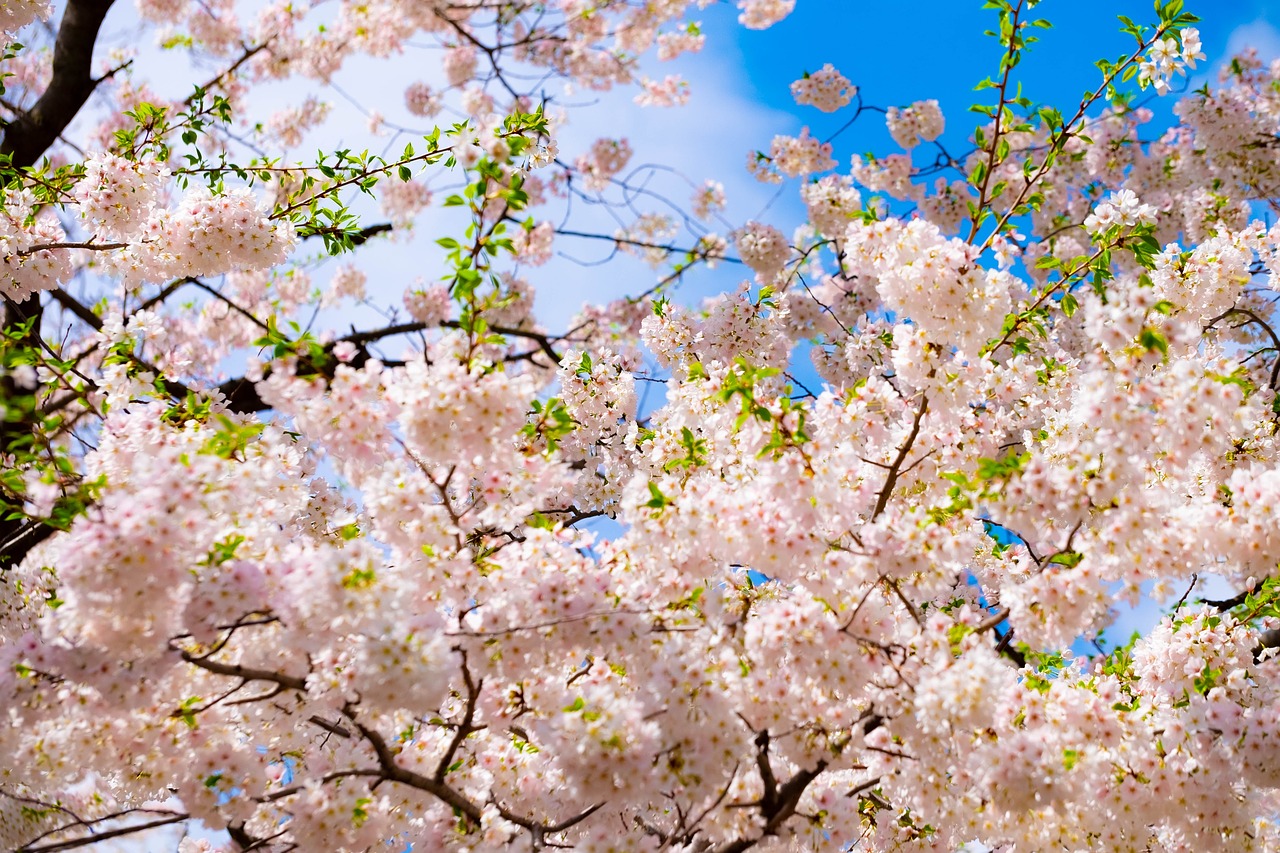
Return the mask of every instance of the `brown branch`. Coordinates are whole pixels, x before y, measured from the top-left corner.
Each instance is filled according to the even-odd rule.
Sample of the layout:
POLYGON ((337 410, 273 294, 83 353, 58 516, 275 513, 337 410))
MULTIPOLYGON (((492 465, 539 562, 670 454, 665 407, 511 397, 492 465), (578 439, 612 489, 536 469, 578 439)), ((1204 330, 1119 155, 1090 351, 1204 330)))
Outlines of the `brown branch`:
MULTIPOLYGON (((380 734, 361 723, 356 716, 356 707, 349 703, 343 709, 352 724, 369 743, 373 749, 381 770, 383 779, 406 785, 431 794, 450 806, 476 826, 481 824, 482 808, 455 789, 445 783, 409 770, 396 763, 396 754, 380 734)), ((545 844, 545 836, 563 831, 588 818, 603 806, 604 802, 597 803, 563 821, 549 825, 538 822, 510 811, 501 804, 491 800, 503 818, 528 830, 533 837, 534 849, 541 849, 545 844)))
POLYGON ((350 738, 351 734, 349 730, 342 726, 336 723, 330 723, 318 715, 313 715, 308 718, 308 721, 318 726, 331 734, 337 735, 344 738, 350 738))
POLYGON ((758 733, 754 742, 757 748, 757 766, 763 788, 761 804, 766 811, 776 804, 777 792, 777 783, 769 759, 769 750, 770 738, 767 729, 758 733))
POLYGON ((16 853, 53 853, 92 845, 108 839, 132 834, 163 826, 181 822, 190 819, 189 815, 184 813, 175 813, 168 817, 144 823, 99 832, 79 839, 36 846, 26 846, 18 848, 16 853))
POLYGON ((982 633, 988 630, 995 628, 1009 616, 1009 612, 1008 608, 1001 608, 974 627, 973 633, 982 633))
POLYGON ((741 853, 755 846, 765 838, 776 836, 784 823, 794 815, 800 799, 810 783, 820 775, 828 765, 824 758, 812 769, 799 771, 780 787, 766 803, 763 799, 760 804, 765 823, 758 837, 752 838, 741 838, 715 849, 715 853, 741 853))
POLYGON ((474 716, 484 679, 474 680, 469 668, 465 649, 456 647, 462 659, 461 670, 467 691, 465 708, 462 721, 457 726, 449 744, 437 765, 433 778, 437 782, 443 783, 453 762, 454 756, 463 742, 470 734, 483 728, 474 726, 474 716))
POLYGON ((671 254, 684 254, 732 263, 743 264, 740 259, 725 255, 708 255, 706 250, 695 246, 691 248, 615 236, 565 229, 556 229, 555 233, 560 236, 573 237, 611 242, 618 248, 625 246, 661 250, 671 254))
MULTIPOLYGON (((1211 329, 1220 321, 1231 315, 1239 315, 1246 318, 1246 325, 1251 322, 1257 324, 1269 335, 1277 350, 1280 350, 1280 336, 1265 320, 1249 309, 1234 306, 1211 320, 1204 326, 1203 331, 1211 329)), ((1273 366, 1270 378, 1269 385, 1274 391, 1280 389, 1280 356, 1278 356, 1273 366)))
MULTIPOLYGON (((64 10, 55 43, 50 84, 34 105, 3 128, 3 138, 0 142, 0 158, 7 157, 10 167, 25 168, 34 165, 71 122, 99 83, 91 74, 93 52, 100 27, 114 0, 69 0, 64 10)), ((31 330, 24 343, 34 348, 39 337, 43 310, 38 298, 24 306, 7 296, 3 299, 4 315, 0 327, 32 321, 31 330)), ((0 439, 0 453, 8 442, 0 439)))
POLYGON ((94 251, 110 251, 128 247, 133 244, 126 242, 115 242, 101 243, 92 240, 88 241, 57 242, 34 244, 26 248, 14 252, 14 257, 28 257, 40 252, 58 250, 71 250, 76 249, 94 251))
POLYGON ((372 747, 376 756, 385 779, 403 784, 431 794, 458 811, 474 825, 479 827, 482 817, 482 809, 450 786, 402 767, 396 763, 394 753, 380 734, 359 722, 354 716, 355 708, 348 705, 346 712, 352 723, 372 747))
POLYGON ((86 306, 59 287, 49 292, 52 298, 86 324, 96 330, 100 330, 102 326, 102 320, 86 306))
POLYGON ((270 331, 270 326, 252 313, 225 295, 217 289, 210 286, 200 279, 196 278, 190 278, 186 280, 191 284, 206 292, 263 330, 270 331))
MULTIPOLYGON (((325 784, 339 779, 361 777, 379 777, 383 775, 381 769, 357 769, 333 772, 325 775, 319 779, 320 784, 325 784)), ((290 787, 254 798, 256 802, 271 803, 296 795, 305 789, 305 785, 294 785, 290 787)))
POLYGON ((1229 610, 1234 608, 1244 603, 1255 590, 1245 590, 1230 598, 1221 600, 1205 599, 1200 599, 1201 603, 1206 604, 1222 611, 1229 610))
MULTIPOLYGON (((271 407, 260 397, 253 382, 242 377, 225 381, 217 387, 226 399, 228 408, 238 413, 249 414, 267 410, 271 407)), ((431 326, 418 322, 401 323, 363 332, 356 332, 340 337, 325 348, 330 352, 336 343, 349 342, 363 348, 366 344, 397 335, 426 331, 432 327, 451 328, 460 328, 458 321, 445 321, 431 326)), ((528 339, 538 345, 538 350, 544 353, 558 365, 563 356, 555 350, 554 343, 564 339, 532 331, 505 326, 491 325, 487 329, 498 334, 528 339)), ((359 367, 367 357, 353 361, 352 367, 359 367)))
POLYGON ((275 683, 285 688, 302 692, 306 691, 306 679, 269 670, 257 669, 235 664, 228 664, 197 657, 184 650, 179 653, 184 661, 214 674, 240 678, 246 681, 266 681, 275 683))
POLYGON ((550 825, 545 827, 541 827, 541 831, 546 834, 552 834, 564 831, 579 823, 589 817, 605 805, 604 800, 591 806, 579 813, 558 823, 550 825))
POLYGON ((12 519, 0 518, 0 571, 19 564, 31 550, 57 532, 56 528, 35 519, 12 519))
POLYGON ((915 415, 909 435, 901 446, 895 459, 889 467, 885 483, 880 493, 870 520, 874 521, 885 509, 895 487, 903 465, 919 433, 921 423, 928 407, 928 397, 922 397, 922 402, 915 415))
POLYGON ((233 75, 247 62, 257 54, 266 48, 274 36, 254 46, 243 46, 243 52, 229 67, 225 69, 198 89, 198 93, 193 93, 184 100, 184 105, 188 107, 194 106, 200 93, 204 92, 220 84, 225 80, 233 75))
POLYGON ((271 407, 260 397, 253 382, 242 377, 223 382, 216 388, 225 398, 226 403, 229 409, 240 414, 251 414, 267 410, 271 407))

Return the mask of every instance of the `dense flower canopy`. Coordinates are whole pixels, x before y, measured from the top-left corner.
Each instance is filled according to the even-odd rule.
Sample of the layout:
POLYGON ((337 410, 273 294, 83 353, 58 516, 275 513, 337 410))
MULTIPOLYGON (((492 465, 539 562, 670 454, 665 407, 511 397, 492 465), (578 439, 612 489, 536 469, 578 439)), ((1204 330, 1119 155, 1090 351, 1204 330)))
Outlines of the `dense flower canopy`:
MULTIPOLYGON (((872 108, 849 70, 826 64, 797 79, 790 93, 807 110, 884 123, 897 151, 838 162, 831 141, 809 131, 751 142, 749 173, 798 197, 808 218, 791 228, 737 218, 721 184, 691 178, 686 202, 659 204, 632 180, 633 143, 613 136, 570 148, 557 86, 630 92, 637 110, 684 103, 694 82, 652 68, 704 47, 697 2, 388 0, 237 4, 229 0, 136 0, 137 27, 206 68, 176 101, 158 93, 129 49, 98 43, 112 0, 4 3, 0 241, 0 848, 33 853, 86 847, 170 825, 189 828, 178 850, 418 851, 1075 850, 1280 850, 1280 371, 1280 225, 1280 68, 1241 54, 1211 87, 1172 95, 1206 54, 1181 0, 1159 3, 1149 23, 1122 22, 1135 41, 1080 103, 1054 109, 1021 96, 1017 65, 1042 28, 1033 0, 992 0, 995 69, 969 133, 934 100, 872 108), (385 90, 427 128, 379 155, 348 146, 307 156, 332 107, 314 95, 264 115, 257 93, 292 80, 319 92, 351 61, 417 50, 435 62, 422 79, 389 81, 385 90), (538 268, 554 259, 575 201, 602 209, 594 237, 655 267, 654 285, 547 328, 534 313, 538 268), (444 250, 439 268, 388 275, 363 263, 371 244, 416 238, 444 250), (1144 637, 1102 646, 1115 599, 1165 601, 1168 615, 1144 637), (697 305, 679 291, 686 278, 715 266, 739 269, 739 284, 697 305), (1176 98, 1173 127, 1152 130, 1151 97, 1176 98), (456 231, 424 233, 419 216, 449 208, 456 231), (1239 594, 1205 601, 1210 574, 1239 594)), ((765 29, 792 14, 795 0, 739 0, 741 26, 765 29)), ((369 133, 390 126, 373 104, 369 133)))

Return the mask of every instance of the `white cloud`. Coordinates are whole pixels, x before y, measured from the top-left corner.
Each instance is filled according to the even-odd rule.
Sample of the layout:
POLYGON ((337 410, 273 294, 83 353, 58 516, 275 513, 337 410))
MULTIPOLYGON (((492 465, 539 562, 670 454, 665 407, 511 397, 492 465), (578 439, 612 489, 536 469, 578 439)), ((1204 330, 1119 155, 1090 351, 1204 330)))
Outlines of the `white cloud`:
POLYGON ((1246 24, 1236 27, 1228 36, 1226 52, 1223 62, 1229 62, 1229 58, 1250 47, 1255 48, 1260 58, 1266 63, 1280 57, 1280 30, 1264 18, 1259 18, 1246 24))

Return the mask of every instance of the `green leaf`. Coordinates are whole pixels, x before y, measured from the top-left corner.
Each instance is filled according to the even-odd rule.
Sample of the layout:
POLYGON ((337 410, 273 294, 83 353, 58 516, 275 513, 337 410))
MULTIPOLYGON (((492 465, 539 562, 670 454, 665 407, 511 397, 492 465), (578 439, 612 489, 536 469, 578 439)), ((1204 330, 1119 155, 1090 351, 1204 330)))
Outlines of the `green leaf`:
POLYGON ((1149 351, 1159 351, 1166 359, 1168 355, 1168 343, 1166 337, 1158 331, 1150 327, 1146 327, 1140 332, 1138 340, 1140 344, 1149 351))
POLYGON ((1049 557, 1048 562, 1051 564, 1061 565, 1067 568, 1073 568, 1079 564, 1083 559, 1083 555, 1077 552, 1068 550, 1059 552, 1049 557))

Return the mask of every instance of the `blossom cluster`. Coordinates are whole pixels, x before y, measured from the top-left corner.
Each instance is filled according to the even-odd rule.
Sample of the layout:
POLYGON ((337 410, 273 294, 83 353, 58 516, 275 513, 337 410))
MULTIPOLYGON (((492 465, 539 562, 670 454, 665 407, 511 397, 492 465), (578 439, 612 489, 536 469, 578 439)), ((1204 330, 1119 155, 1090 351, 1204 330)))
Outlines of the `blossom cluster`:
POLYGON ((684 28, 673 32, 662 33, 657 38, 657 58, 661 61, 671 60, 685 53, 695 53, 701 51, 705 45, 706 37, 696 26, 691 24, 684 28))
POLYGON ((51 211, 46 210, 37 214, 36 198, 29 190, 7 196, 0 211, 0 295, 20 302, 41 291, 55 288, 72 276, 73 265, 70 253, 57 247, 66 240, 66 233, 51 211))
POLYGON ((848 227, 845 244, 860 260, 854 271, 872 278, 886 306, 903 317, 912 318, 933 340, 958 346, 964 353, 975 353, 996 334, 1011 306, 1014 280, 1009 274, 983 268, 975 262, 973 247, 956 238, 947 239, 937 227, 925 220, 897 221, 891 219, 869 225, 857 221, 848 227))
POLYGON ((1152 205, 1141 203, 1134 192, 1126 189, 1113 194, 1106 200, 1097 205, 1084 222, 1085 229, 1092 234, 1099 234, 1115 226, 1130 228, 1140 224, 1149 224, 1154 222, 1156 210, 1152 205))
MULTIPOLYGON (((1150 131, 1151 111, 1089 102, 1063 127, 1011 99, 965 157, 918 168, 908 151, 944 131, 935 100, 888 112, 898 154, 839 162, 806 130, 753 157, 763 178, 795 177, 802 222, 739 220, 719 183, 690 181, 692 217, 644 207, 638 191, 601 243, 662 270, 653 289, 584 308, 557 332, 539 321, 534 277, 567 231, 543 205, 608 202, 633 153, 619 138, 559 158, 559 115, 518 139, 510 129, 536 110, 544 73, 581 91, 635 85, 642 101, 674 104, 689 94, 681 78, 641 79, 641 55, 672 57, 703 45, 685 2, 448 4, 374 0, 310 7, 282 0, 249 14, 230 0, 142 0, 159 37, 230 69, 214 88, 237 116, 254 116, 249 81, 332 79, 349 59, 438 46, 442 72, 402 92, 410 114, 467 117, 400 159, 327 158, 317 168, 244 153, 238 131, 141 131, 115 114, 88 131, 90 156, 58 147, 47 169, 11 171, 0 222, 0 293, 17 302, 81 278, 42 303, 45 327, 3 339, 0 547, 31 542, 0 566, 0 848, 74 848, 124 821, 198 821, 226 835, 179 849, 418 850, 1280 850, 1280 622, 1279 229, 1255 215, 1280 181, 1274 149, 1280 69, 1244 54, 1214 88, 1184 97, 1167 132, 1150 131), (399 233, 436 203, 466 213, 437 270, 374 273, 344 194, 370 193, 399 233), (1167 616, 1128 643, 1111 641, 1115 602, 1157 598, 1167 616), (683 281, 719 260, 739 271, 737 286, 694 300, 683 281), (295 250, 299 233, 352 253, 329 263, 295 250), (504 68, 538 68, 537 90, 504 68)), ((1164 6, 1162 27, 1118 74, 1157 82, 1202 58, 1197 34, 1164 6)), ((796 101, 832 113, 856 97, 851 82, 828 65, 792 86, 796 101)), ((326 114, 307 101, 246 138, 287 150, 326 114)), ((742 23, 761 28, 790 14, 793 0, 740 0, 742 23)), ((102 97, 120 108, 161 101, 141 84, 102 82, 102 97)))
POLYGON ((131 161, 110 153, 86 160, 84 167, 84 176, 75 187, 74 198, 83 216, 95 234, 110 239, 128 239, 143 229, 155 208, 162 204, 169 172, 167 167, 153 160, 131 161))
POLYGON ((821 233, 830 237, 842 237, 850 221, 861 210, 861 198, 849 177, 841 175, 829 175, 802 186, 801 196, 807 210, 810 223, 821 233))
POLYGON ((406 107, 410 113, 416 116, 428 118, 435 116, 442 110, 443 106, 439 93, 432 89, 427 83, 417 82, 405 88, 405 101, 406 107))
POLYGON ((945 121, 937 100, 917 101, 906 108, 889 107, 886 114, 886 123, 891 136, 898 145, 905 149, 911 149, 924 142, 936 140, 945 130, 945 121))
POLYGON ((49 0, 16 0, 16 2, 5 3, 4 9, 0 9, 0 31, 7 37, 11 36, 37 19, 46 20, 51 12, 49 0))
POLYGON ((735 244, 742 261, 766 282, 781 272, 789 259, 791 254, 790 246, 784 234, 772 226, 755 222, 750 222, 735 235, 735 244))
POLYGON ((632 156, 632 150, 626 139, 599 139, 593 145, 589 153, 581 155, 576 163, 576 167, 583 177, 585 187, 588 191, 599 192, 607 187, 610 180, 624 169, 632 156))
POLYGON ((661 80, 654 80, 647 78, 641 79, 642 92, 635 97, 635 103, 643 107, 669 107, 685 105, 688 101, 690 96, 688 83, 677 75, 667 75, 661 80))
POLYGON ((738 0, 738 7, 741 11, 739 22, 749 29, 766 29, 785 18, 794 10, 795 0, 738 0))
POLYGON ((301 144, 306 131, 322 123, 331 111, 331 105, 309 96, 300 106, 287 108, 279 111, 267 121, 267 130, 279 140, 280 144, 287 148, 293 148, 301 144))
POLYGON ((848 105, 857 94, 857 88, 828 62, 820 70, 792 83, 790 89, 796 104, 813 106, 821 111, 830 113, 848 105))
POLYGON ((778 135, 773 139, 768 156, 758 154, 748 159, 748 167, 760 180, 770 182, 781 180, 780 176, 797 177, 833 169, 837 162, 831 157, 832 144, 822 142, 810 135, 809 130, 806 126, 798 137, 778 135))
POLYGON ((700 187, 696 189, 693 195, 691 208, 695 216, 705 220, 713 214, 723 210, 726 204, 724 187, 720 182, 708 180, 700 187))
POLYGON ((1185 74, 1185 69, 1189 68, 1194 69, 1197 60, 1205 59, 1205 55, 1202 51, 1198 29, 1191 27, 1187 27, 1181 31, 1178 38, 1171 36, 1159 39, 1152 45, 1147 54, 1147 58, 1139 64, 1139 80, 1145 85, 1152 85, 1159 95, 1168 92, 1170 88, 1169 82, 1175 74, 1185 74))

